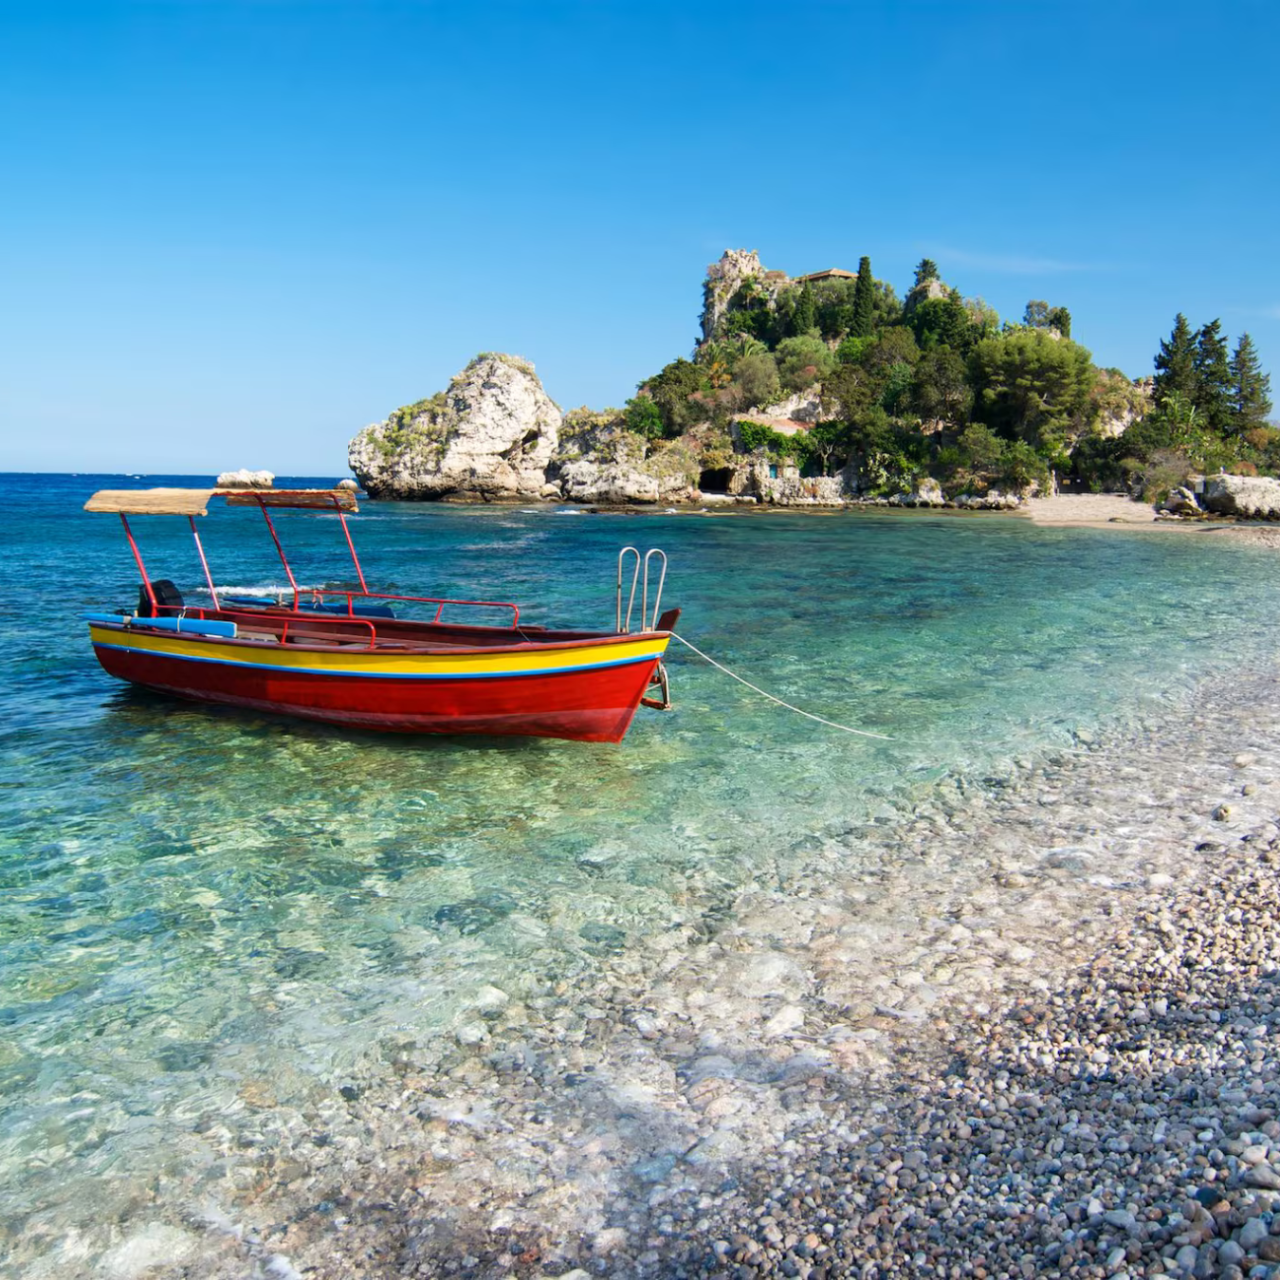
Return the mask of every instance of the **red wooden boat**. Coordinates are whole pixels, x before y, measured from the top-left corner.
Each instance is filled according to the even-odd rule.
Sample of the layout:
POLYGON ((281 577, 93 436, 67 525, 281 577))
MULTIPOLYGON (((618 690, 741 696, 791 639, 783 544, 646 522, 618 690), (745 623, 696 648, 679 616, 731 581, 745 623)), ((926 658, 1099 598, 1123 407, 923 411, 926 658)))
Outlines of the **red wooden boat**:
POLYGON ((645 558, 640 631, 629 631, 641 566, 640 553, 628 547, 619 556, 616 631, 552 630, 521 623, 519 609, 512 603, 416 597, 369 592, 345 516, 358 510, 354 496, 344 489, 243 491, 155 489, 98 492, 84 510, 118 514, 142 578, 138 609, 129 613, 86 613, 95 654, 109 675, 182 697, 376 730, 423 733, 521 735, 612 742, 622 740, 639 706, 670 707, 662 659, 680 610, 658 615, 666 558, 656 551, 645 558), (216 589, 195 522, 216 495, 231 505, 259 506, 290 585, 291 599, 230 596, 216 589), (337 513, 350 551, 360 589, 298 587, 270 513, 276 507, 337 513), (152 513, 187 517, 211 600, 210 607, 187 605, 170 580, 150 578, 127 517, 152 513), (501 626, 444 620, 461 612, 502 619, 501 626), (661 557, 652 610, 648 608, 650 558, 661 557), (623 564, 632 564, 631 593, 623 617, 623 564), (426 619, 402 616, 425 611, 426 619))

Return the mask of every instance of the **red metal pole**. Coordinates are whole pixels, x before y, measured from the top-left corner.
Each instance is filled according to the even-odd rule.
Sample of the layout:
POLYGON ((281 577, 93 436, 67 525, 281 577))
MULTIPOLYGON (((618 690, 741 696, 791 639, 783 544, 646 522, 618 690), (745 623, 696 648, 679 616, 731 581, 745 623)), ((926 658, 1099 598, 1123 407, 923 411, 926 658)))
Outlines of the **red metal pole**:
POLYGON ((272 537, 293 592, 294 600, 293 607, 296 612, 299 606, 299 591, 290 566, 266 506, 259 495, 257 500, 272 537))
POLYGON ((194 516, 188 516, 189 522, 212 599, 215 611, 220 609, 219 601, 195 522, 194 516))
POLYGON ((144 588, 152 609, 152 616, 158 616, 158 608, 153 589, 138 547, 131 530, 127 517, 123 512, 119 514, 130 546, 140 571, 144 588))
POLYGON ((361 586, 363 594, 368 595, 367 586, 357 554, 351 537, 344 513, 339 506, 339 501, 335 496, 334 500, 346 539, 361 586))

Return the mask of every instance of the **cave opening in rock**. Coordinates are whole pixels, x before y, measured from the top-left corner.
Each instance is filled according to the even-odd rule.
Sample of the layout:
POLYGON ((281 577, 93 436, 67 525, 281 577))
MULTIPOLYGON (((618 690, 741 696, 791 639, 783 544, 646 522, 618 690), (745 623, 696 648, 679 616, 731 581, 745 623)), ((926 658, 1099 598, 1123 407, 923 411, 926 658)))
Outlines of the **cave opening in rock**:
POLYGON ((731 479, 732 470, 728 467, 706 469, 700 473, 698 487, 702 492, 726 493, 731 479))

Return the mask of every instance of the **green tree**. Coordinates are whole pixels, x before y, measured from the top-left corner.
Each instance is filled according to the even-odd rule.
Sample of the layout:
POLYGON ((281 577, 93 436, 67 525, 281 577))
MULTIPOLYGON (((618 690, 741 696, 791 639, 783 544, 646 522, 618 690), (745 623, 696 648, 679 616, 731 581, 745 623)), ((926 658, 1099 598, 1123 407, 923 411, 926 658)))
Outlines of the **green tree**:
POLYGON ((892 492, 911 488, 928 467, 929 444, 919 432, 894 423, 879 404, 875 404, 849 423, 848 434, 851 462, 855 464, 861 489, 871 492, 892 492))
POLYGON ((853 336, 858 337, 870 336, 874 328, 875 298, 875 287, 869 256, 863 256, 860 260, 853 304, 853 313, 850 331, 853 336))
POLYGON ((1044 458, 1026 441, 1015 441, 1007 446, 998 477, 998 483, 1007 490, 1022 491, 1036 484, 1042 492, 1048 490, 1050 483, 1049 468, 1044 458))
POLYGON ((1031 328, 1056 330, 1062 337, 1070 337, 1071 325, 1071 316, 1069 310, 1062 306, 1050 307, 1048 303, 1042 300, 1032 300, 1027 303, 1024 313, 1023 324, 1031 328))
POLYGON ((661 411, 653 399, 648 394, 641 394, 631 399, 627 400, 623 420, 628 430, 642 437, 652 440, 661 438, 664 432, 664 423, 661 411))
POLYGON ((899 361, 886 367, 881 394, 881 405, 892 415, 898 415, 906 406, 915 381, 915 373, 912 365, 904 361, 899 361))
POLYGON ((1048 303, 1042 300, 1029 300, 1025 307, 1023 321, 1024 325, 1031 328, 1044 329, 1050 327, 1049 315, 1050 311, 1048 303))
POLYGON ((810 455, 822 475, 831 475, 838 459, 841 464, 847 460, 850 446, 848 424, 843 421, 829 420, 816 423, 806 435, 810 455))
POLYGON ((914 308, 910 316, 910 324, 920 349, 925 350, 944 345, 962 353, 970 344, 971 327, 969 314, 957 290, 952 290, 948 297, 927 299, 914 308))
POLYGON ((871 367, 882 367, 902 363, 913 365, 920 359, 920 350, 910 329, 900 325, 884 329, 867 349, 865 362, 871 367))
POLYGON ((860 364, 876 340, 871 337, 855 337, 851 335, 844 338, 837 347, 835 353, 837 361, 841 364, 860 364))
POLYGON ((900 325, 902 321, 903 306, 891 285, 886 282, 875 281, 873 285, 873 314, 872 331, 875 332, 888 327, 900 325))
POLYGON ((835 366, 822 381, 822 409, 824 417, 851 421, 866 413, 880 397, 879 381, 863 363, 843 363, 835 366))
POLYGON ((800 290, 791 319, 791 331, 793 336, 804 336, 817 327, 817 319, 815 299, 810 284, 806 281, 800 290))
POLYGON ((672 362, 642 386, 641 390, 648 393, 662 415, 665 436, 672 438, 681 434, 696 422, 704 420, 708 416, 706 406, 693 398, 710 389, 705 370, 693 362, 681 358, 672 362))
POLYGON ((1055 339, 1041 329, 1016 329, 1006 334, 979 342, 973 353, 972 368, 985 422, 1006 439, 1023 441, 1059 466, 1088 425, 1096 376, 1089 351, 1068 339, 1055 339))
POLYGON ((1230 363, 1230 428, 1233 434, 1240 435, 1257 428, 1265 428, 1272 409, 1270 394, 1270 376, 1262 371, 1261 362, 1250 336, 1246 331, 1240 337, 1230 363))
POLYGON ((1202 327, 1197 336, 1194 360, 1196 383, 1192 398, 1206 425, 1215 433, 1222 433, 1229 427, 1232 415, 1231 395, 1232 381, 1227 342, 1221 331, 1220 321, 1215 319, 1202 327))
POLYGON ((1155 357, 1154 400, 1159 407, 1172 392, 1190 400, 1194 398, 1197 384, 1195 365, 1195 340, 1186 318, 1182 313, 1178 313, 1169 340, 1161 340, 1159 351, 1155 357))
POLYGON ((971 424, 960 437, 958 442, 962 455, 971 469, 981 471, 990 470, 999 466, 1005 454, 1005 443, 983 424, 971 424))
POLYGON ((964 305, 969 317, 969 330, 971 341, 976 342, 984 338, 996 336, 1000 332, 1001 324, 998 312, 980 297, 965 300, 964 305))
POLYGON ((777 401, 782 395, 777 363, 773 355, 763 350, 744 355, 736 364, 734 374, 734 384, 737 388, 742 407, 763 406, 777 401))
POLYGON ((726 338, 744 335, 765 343, 771 337, 775 323, 775 316, 770 310, 750 310, 731 311, 723 317, 717 328, 717 334, 726 338))
POLYGON ((911 400, 912 406, 922 419, 943 420, 957 425, 967 417, 973 402, 973 392, 970 384, 966 363, 956 352, 945 346, 932 349, 924 354, 915 368, 915 380, 911 400))
POLYGON ((783 387, 786 391, 799 391, 821 379, 833 368, 835 361, 827 345, 819 338, 811 336, 795 336, 782 341, 777 348, 778 368, 783 387))
POLYGON ((937 263, 927 258, 922 258, 915 268, 913 287, 917 287, 930 281, 940 279, 937 263))
POLYGON ((829 340, 836 339, 848 332, 852 323, 853 311, 853 298, 857 281, 841 279, 817 282, 812 288, 816 307, 816 325, 823 337, 829 340))

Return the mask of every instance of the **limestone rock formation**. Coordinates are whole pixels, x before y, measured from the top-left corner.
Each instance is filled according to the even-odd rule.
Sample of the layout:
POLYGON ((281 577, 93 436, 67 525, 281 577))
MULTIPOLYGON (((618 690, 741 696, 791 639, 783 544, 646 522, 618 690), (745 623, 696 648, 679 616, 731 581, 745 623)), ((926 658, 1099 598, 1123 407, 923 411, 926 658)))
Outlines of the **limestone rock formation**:
POLYGON ((1132 381, 1117 370, 1098 370, 1094 399, 1098 407, 1098 417, 1092 432, 1103 438, 1116 438, 1152 409, 1154 384, 1151 378, 1132 381))
POLYGON ((271 489, 274 483, 274 474, 266 470, 253 470, 243 469, 221 473, 217 479, 217 487, 227 489, 271 489))
POLYGON ((811 386, 795 393, 779 402, 742 416, 768 419, 775 418, 811 424, 817 423, 822 418, 822 384, 816 383, 811 386))
POLYGON ((951 292, 949 286, 939 279, 932 278, 913 287, 908 293, 904 301, 904 316, 909 316, 923 303, 927 301, 947 298, 951 292))
POLYGON ((451 381, 447 391, 396 411, 386 421, 365 427, 350 443, 349 467, 371 497, 418 500, 447 498, 524 499, 558 496, 558 488, 548 484, 546 472, 557 446, 562 414, 543 389, 532 364, 510 355, 487 353, 478 356, 451 381))
POLYGON ((1180 486, 1174 488, 1165 502, 1159 505, 1158 510, 1178 515, 1197 515, 1202 514, 1202 510, 1198 503, 1194 492, 1190 487, 1180 486))
POLYGON ((708 266, 704 287, 704 306, 701 323, 704 340, 712 337, 719 322, 728 311, 733 300, 742 288, 750 284, 771 306, 778 294, 790 281, 783 271, 765 271, 756 250, 734 250, 726 249, 720 260, 708 266))
POLYGON ((616 413, 594 414, 584 408, 565 415, 559 449, 552 461, 549 477, 567 501, 614 504, 635 504, 686 501, 697 497, 698 459, 680 440, 652 444, 624 428, 616 413))
POLYGON ((1206 509, 1218 514, 1233 515, 1246 518, 1272 520, 1280 519, 1280 479, 1222 474, 1205 478, 1201 501, 1206 509))

